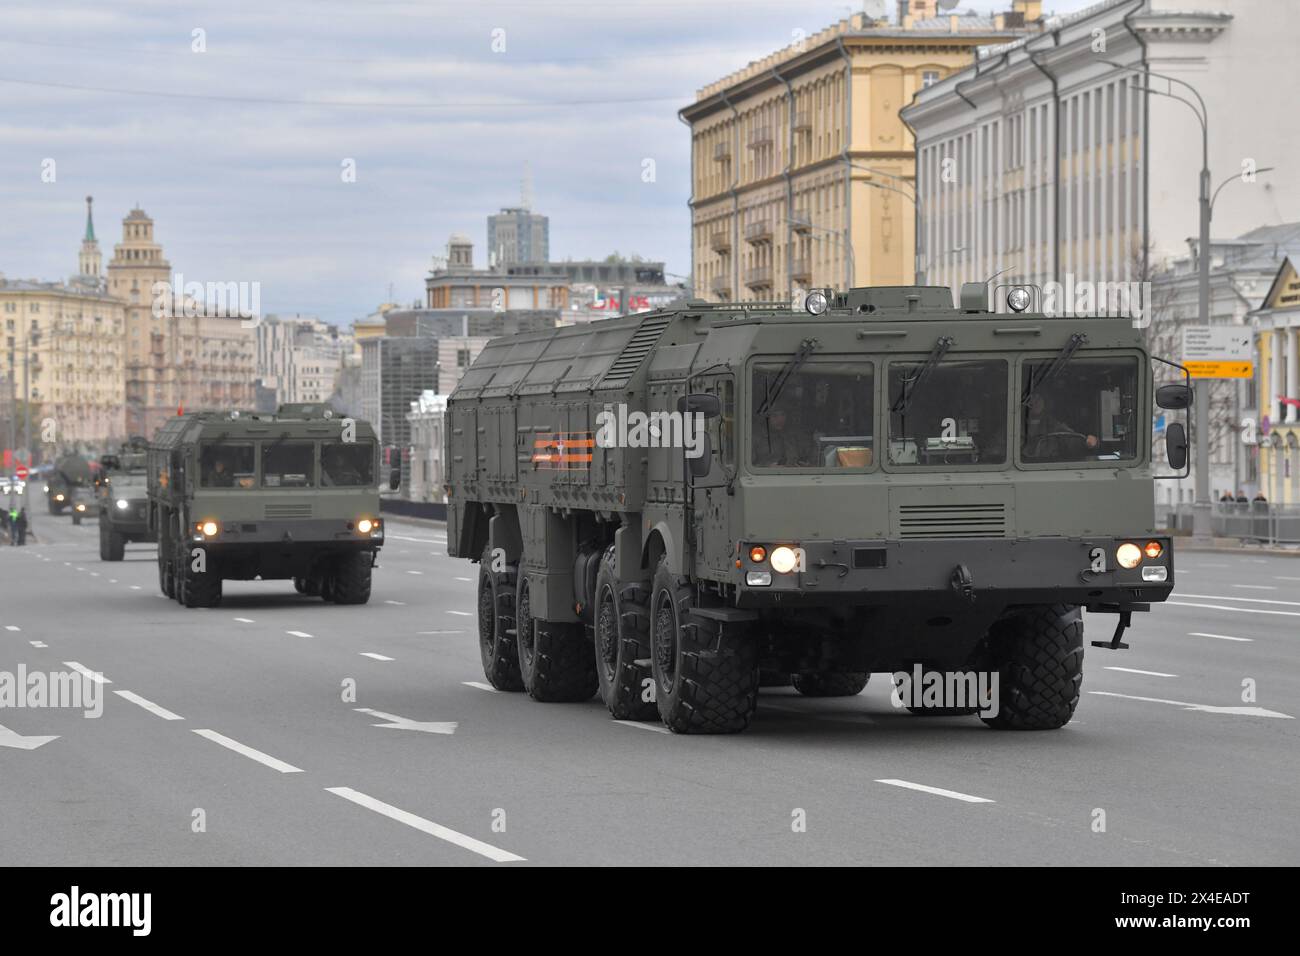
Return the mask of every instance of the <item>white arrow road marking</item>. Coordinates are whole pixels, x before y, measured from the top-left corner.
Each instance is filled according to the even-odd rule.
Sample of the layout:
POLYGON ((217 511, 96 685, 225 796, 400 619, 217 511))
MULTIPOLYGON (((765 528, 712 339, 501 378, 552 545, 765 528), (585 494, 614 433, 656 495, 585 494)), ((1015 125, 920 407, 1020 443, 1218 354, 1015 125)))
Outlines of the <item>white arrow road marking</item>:
POLYGON ((49 646, 41 641, 30 641, 29 644, 36 648, 45 648, 49 646))
POLYGON ((348 787, 324 788, 331 793, 425 833, 481 855, 497 862, 508 862, 525 861, 525 858, 493 846, 388 804, 348 787))
POLYGON ((1200 608, 1224 610, 1236 613, 1250 613, 1283 616, 1291 616, 1300 617, 1300 613, 1285 611, 1276 611, 1263 609, 1229 606, 1178 601, 1164 601, 1165 604, 1200 608))
POLYGON ((0 725, 0 747, 6 747, 15 749, 32 750, 36 749, 51 741, 58 739, 58 735, 50 736, 37 736, 25 737, 0 725))
POLYGON ((310 638, 314 636, 309 633, 296 630, 289 630, 285 632, 290 635, 302 638, 310 638))
POLYGON ((303 771, 299 768, 240 743, 217 732, 207 729, 195 729, 193 732, 220 745, 265 765, 282 773, 299 773, 303 771))
POLYGON ((110 684, 114 682, 104 677, 102 673, 91 671, 83 665, 75 661, 64 661, 64 665, 79 673, 98 684, 110 684))
POLYGON ((1108 696, 1141 701, 1162 703, 1179 706, 1186 710, 1197 711, 1216 714, 1267 717, 1286 719, 1294 719, 1291 715, 1269 710, 1256 706, 1230 706, 1226 707, 1200 704, 1163 699, 1137 696, 1101 691, 1089 691, 1092 695, 1108 696))
POLYGON ((12 625, 6 625, 5 628, 6 631, 17 632, 21 630, 20 626, 12 625))
POLYGON ((1231 636, 1204 632, 1189 632, 1189 636, 1199 636, 1238 642, 1253 642, 1253 639, 1249 638, 1231 636))
POLYGON ((124 690, 116 690, 115 694, 135 704, 165 720, 183 720, 184 718, 132 692, 124 690))
POLYGON ((653 724, 646 722, 622 720, 618 721, 613 721, 616 725, 636 728, 659 733, 671 734, 671 732, 666 726, 653 724))
POLYGON ((461 683, 466 686, 494 693, 498 692, 497 689, 486 683, 471 681, 466 681, 461 683))
POLYGON ((875 782, 937 795, 971 803, 995 803, 993 800, 946 789, 934 787, 897 779, 879 779, 875 782))
POLYGON ((458 726, 458 722, 421 722, 367 708, 355 708, 356 711, 380 718, 388 723, 371 725, 385 729, 404 729, 430 733, 450 735, 455 733, 458 726))
POLYGON ((1167 678, 1173 678, 1179 675, 1174 674, 1158 672, 1115 666, 1107 666, 1103 669, 1114 671, 1167 678))
POLYGON ((390 662, 396 659, 372 652, 360 652, 360 656, 364 656, 379 661, 390 662))

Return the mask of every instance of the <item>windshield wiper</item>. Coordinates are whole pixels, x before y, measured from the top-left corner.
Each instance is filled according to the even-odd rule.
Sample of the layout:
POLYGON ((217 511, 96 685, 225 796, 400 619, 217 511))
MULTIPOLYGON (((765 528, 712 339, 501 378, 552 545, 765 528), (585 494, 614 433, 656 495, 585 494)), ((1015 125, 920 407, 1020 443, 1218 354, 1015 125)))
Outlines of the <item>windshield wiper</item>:
POLYGON ((936 340, 935 345, 925 363, 921 366, 913 377, 903 379, 899 394, 891 408, 891 412, 901 414, 907 411, 913 399, 918 388, 931 373, 952 346, 955 340, 949 336, 942 336, 936 340))
POLYGON ((802 365, 817 345, 817 339, 810 338, 802 341, 797 352, 786 364, 768 386, 766 394, 756 413, 759 417, 763 417, 769 412, 776 402, 789 379, 802 365))
POLYGON ((1022 403, 1026 406, 1034 392, 1053 378, 1061 371, 1080 347, 1087 344, 1088 340, 1087 333, 1077 332, 1072 334, 1070 339, 1062 348, 1049 365, 1040 368, 1027 384, 1022 403))

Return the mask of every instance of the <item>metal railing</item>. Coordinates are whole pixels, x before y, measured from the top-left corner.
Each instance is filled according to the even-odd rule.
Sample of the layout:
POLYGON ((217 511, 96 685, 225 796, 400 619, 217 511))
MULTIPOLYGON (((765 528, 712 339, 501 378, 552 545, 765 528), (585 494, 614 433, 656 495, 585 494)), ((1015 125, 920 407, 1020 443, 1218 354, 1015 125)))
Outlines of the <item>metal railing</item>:
MULTIPOLYGON (((1262 501, 1235 502, 1215 502, 1212 513, 1212 533, 1217 538, 1235 538, 1249 542, 1274 545, 1286 544, 1293 545, 1300 544, 1300 505, 1277 505, 1262 501)), ((1193 504, 1185 504, 1157 506, 1157 523, 1171 531, 1192 533, 1193 504)))

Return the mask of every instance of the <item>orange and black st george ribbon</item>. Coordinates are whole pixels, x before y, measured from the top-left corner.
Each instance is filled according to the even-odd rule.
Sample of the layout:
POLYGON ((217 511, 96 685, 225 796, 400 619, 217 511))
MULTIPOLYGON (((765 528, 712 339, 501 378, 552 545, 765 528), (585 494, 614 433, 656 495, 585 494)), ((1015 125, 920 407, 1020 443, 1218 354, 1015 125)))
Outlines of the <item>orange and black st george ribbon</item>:
POLYGON ((592 432, 559 432, 555 433, 542 433, 535 439, 532 461, 539 470, 590 470, 595 443, 592 432))

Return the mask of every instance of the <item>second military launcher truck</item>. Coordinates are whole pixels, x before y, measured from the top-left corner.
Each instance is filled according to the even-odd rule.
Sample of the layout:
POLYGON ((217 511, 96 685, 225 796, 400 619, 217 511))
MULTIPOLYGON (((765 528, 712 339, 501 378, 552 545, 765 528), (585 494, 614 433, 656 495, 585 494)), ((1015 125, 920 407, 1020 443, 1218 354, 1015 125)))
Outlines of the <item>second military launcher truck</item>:
MULTIPOLYGON (((467 371, 447 404, 448 554, 479 561, 479 641, 484 673, 498 690, 526 690, 538 700, 584 700, 599 692, 615 718, 660 718, 674 732, 735 732, 750 723, 762 674, 789 674, 800 693, 821 696, 857 694, 873 672, 985 673, 997 694, 979 710, 987 724, 1008 729, 1057 728, 1070 720, 1080 696, 1084 609, 1118 615, 1115 648, 1132 614, 1168 597, 1174 584, 1171 541, 1154 529, 1152 408, 1186 409, 1191 397, 1185 374, 1159 389, 1139 331, 1128 318, 1053 316, 1028 312, 1032 290, 1013 290, 1009 312, 990 312, 986 285, 965 286, 957 309, 947 287, 894 287, 812 292, 804 309, 764 304, 705 304, 493 340, 467 371)), ((1166 429, 1168 464, 1183 469, 1188 446, 1181 422, 1166 429)), ((909 711, 948 712, 914 696, 909 711)))
POLYGON ((284 405, 275 413, 203 412, 177 416, 160 428, 148 452, 150 527, 157 536, 160 590, 187 607, 215 606, 221 600, 223 580, 292 579, 296 590, 342 604, 366 604, 371 592, 371 571, 385 538, 378 491, 379 452, 373 429, 364 421, 338 417, 327 405, 284 405))
POLYGON ((135 436, 121 446, 117 453, 102 455, 99 460, 99 473, 95 481, 98 499, 99 547, 101 561, 123 561, 126 543, 157 541, 150 526, 147 469, 148 440, 141 436, 135 436))

